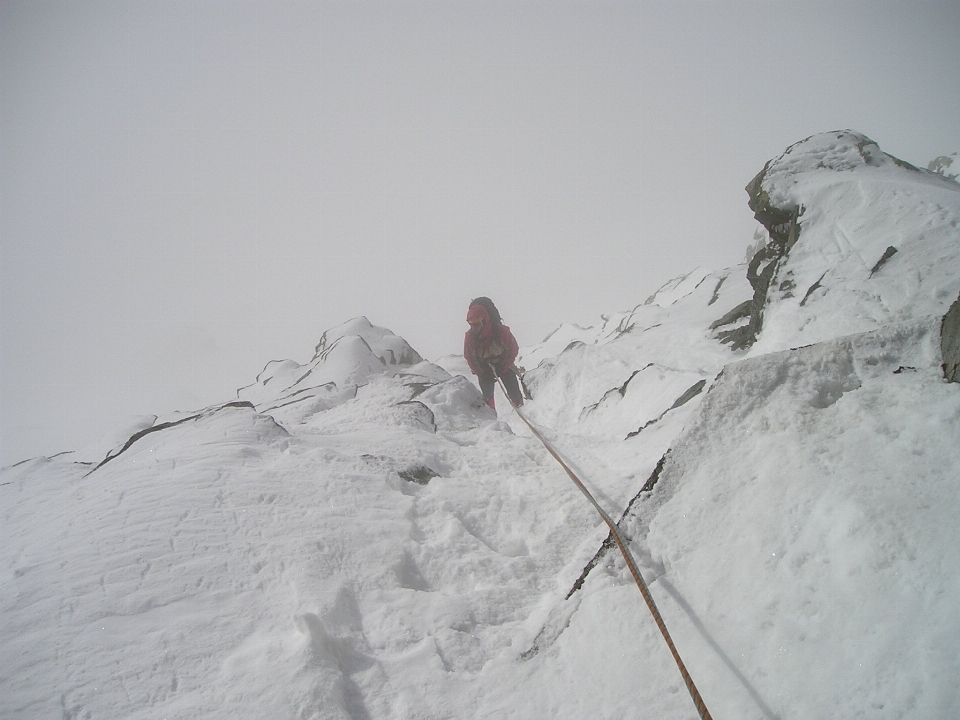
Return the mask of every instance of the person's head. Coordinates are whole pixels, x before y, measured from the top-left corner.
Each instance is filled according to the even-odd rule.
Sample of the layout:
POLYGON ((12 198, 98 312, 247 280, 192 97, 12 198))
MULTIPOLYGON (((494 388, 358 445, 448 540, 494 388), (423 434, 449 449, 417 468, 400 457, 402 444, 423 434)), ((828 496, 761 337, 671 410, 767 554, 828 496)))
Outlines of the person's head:
POLYGON ((490 319, 485 307, 478 304, 470 305, 467 315, 467 321, 470 327, 471 332, 478 336, 482 335, 484 329, 490 325, 490 319))

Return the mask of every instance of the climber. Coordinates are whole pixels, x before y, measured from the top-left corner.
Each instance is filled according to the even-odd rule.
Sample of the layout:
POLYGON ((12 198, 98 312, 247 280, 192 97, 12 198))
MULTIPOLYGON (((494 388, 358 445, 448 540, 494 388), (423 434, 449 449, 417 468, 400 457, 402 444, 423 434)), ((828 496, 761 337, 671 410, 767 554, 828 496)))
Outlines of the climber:
POLYGON ((518 343, 508 327, 502 324, 500 314, 491 300, 485 297, 480 297, 471 301, 466 319, 471 328, 465 333, 464 344, 464 356, 472 372, 477 375, 483 397, 488 406, 495 410, 494 391, 497 376, 501 378, 510 400, 514 407, 522 407, 524 400, 519 385, 515 362, 518 352, 518 343))

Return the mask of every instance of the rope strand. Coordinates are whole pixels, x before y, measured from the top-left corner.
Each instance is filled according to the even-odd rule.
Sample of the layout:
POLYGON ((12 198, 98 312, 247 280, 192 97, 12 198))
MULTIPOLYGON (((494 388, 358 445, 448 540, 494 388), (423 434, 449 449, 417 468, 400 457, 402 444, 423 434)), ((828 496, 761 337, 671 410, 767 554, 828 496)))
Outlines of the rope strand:
POLYGON ((616 524, 598 503, 576 474, 534 425, 521 411, 509 395, 498 373, 494 369, 494 374, 504 394, 519 417, 542 443, 549 453, 561 466, 574 483, 598 512, 608 527, 643 598, 672 655, 700 716, 701 720, 713 720, 671 637, 660 612, 636 563, 620 534, 616 524))

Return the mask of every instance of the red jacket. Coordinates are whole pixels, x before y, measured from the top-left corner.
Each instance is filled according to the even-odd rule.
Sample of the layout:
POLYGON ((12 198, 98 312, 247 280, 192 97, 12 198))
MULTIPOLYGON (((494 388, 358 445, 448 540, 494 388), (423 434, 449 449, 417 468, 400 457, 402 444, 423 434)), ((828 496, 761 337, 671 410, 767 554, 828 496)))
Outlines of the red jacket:
POLYGON ((474 305, 469 308, 467 317, 468 321, 480 319, 483 323, 481 332, 477 334, 471 329, 466 332, 464 340, 464 356, 472 372, 478 376, 490 375, 489 364, 493 363, 498 375, 512 368, 519 352, 518 344, 507 325, 492 323, 486 308, 482 305, 474 305))

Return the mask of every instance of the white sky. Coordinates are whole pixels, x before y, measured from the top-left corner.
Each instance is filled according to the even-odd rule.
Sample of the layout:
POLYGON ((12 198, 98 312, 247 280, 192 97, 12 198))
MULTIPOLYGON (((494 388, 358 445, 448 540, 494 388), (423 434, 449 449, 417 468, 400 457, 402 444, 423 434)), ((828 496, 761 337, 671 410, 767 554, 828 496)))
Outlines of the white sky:
POLYGON ((865 132, 885 151, 918 165, 960 149, 960 3, 944 2, 331 2, 29 2, 0 4, 0 464, 79 447, 141 414, 186 410, 229 399, 271 359, 308 360, 323 330, 359 314, 402 335, 428 359, 460 351, 467 302, 478 293, 493 297, 522 344, 536 343, 561 322, 595 323, 601 313, 631 308, 670 278, 700 266, 719 268, 739 263, 755 227, 742 186, 788 145, 816 132, 846 127, 865 132))

